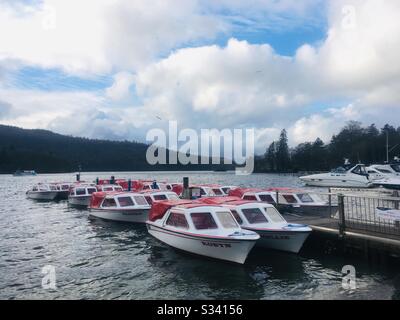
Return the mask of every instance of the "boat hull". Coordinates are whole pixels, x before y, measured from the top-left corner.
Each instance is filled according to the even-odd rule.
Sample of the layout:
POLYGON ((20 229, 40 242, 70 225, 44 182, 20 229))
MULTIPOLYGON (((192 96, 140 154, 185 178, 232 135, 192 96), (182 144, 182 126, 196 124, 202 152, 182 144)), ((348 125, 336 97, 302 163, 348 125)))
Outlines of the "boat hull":
POLYGON ((260 235, 260 239, 258 240, 256 246, 260 247, 282 251, 293 253, 298 253, 302 247, 308 236, 310 235, 311 231, 291 231, 269 230, 259 230, 248 228, 245 229, 250 230, 256 232, 260 235))
POLYGON ((283 209, 282 210, 283 212, 299 214, 300 215, 310 215, 328 218, 336 214, 338 210, 338 206, 336 205, 328 206, 330 205, 307 205, 291 206, 283 205, 283 209))
POLYGON ((68 201, 70 205, 82 207, 88 207, 90 203, 91 197, 92 196, 81 196, 77 197, 75 196, 71 197, 72 196, 68 197, 68 201))
POLYGON ((55 191, 44 191, 42 192, 27 192, 27 196, 29 199, 40 200, 46 200, 50 201, 55 199, 57 195, 57 192, 55 191))
POLYGON ((123 222, 138 223, 145 223, 148 219, 149 210, 143 209, 116 210, 100 209, 96 209, 90 208, 90 216, 106 220, 123 222))
POLYGON ((309 186, 322 187, 339 187, 360 188, 369 188, 373 186, 371 182, 369 181, 362 181, 347 179, 343 177, 344 178, 336 178, 338 179, 333 178, 329 179, 329 178, 320 179, 316 178, 308 178, 302 177, 299 179, 305 183, 305 184, 309 186))
POLYGON ((251 240, 239 240, 223 238, 215 238, 203 236, 192 236, 186 233, 182 233, 159 227, 151 223, 147 223, 148 232, 157 239, 177 249, 199 255, 242 264, 244 263, 249 253, 256 243, 257 239, 251 240))

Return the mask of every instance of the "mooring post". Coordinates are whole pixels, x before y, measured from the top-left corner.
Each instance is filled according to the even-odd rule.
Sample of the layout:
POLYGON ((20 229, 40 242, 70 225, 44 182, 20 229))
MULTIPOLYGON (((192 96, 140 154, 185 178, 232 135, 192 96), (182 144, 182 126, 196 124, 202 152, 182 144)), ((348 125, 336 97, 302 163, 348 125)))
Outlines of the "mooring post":
POLYGON ((99 185, 99 178, 97 176, 96 181, 96 185, 99 185))
POLYGON ((189 186, 189 179, 188 177, 184 177, 183 180, 183 185, 182 198, 184 199, 188 199, 190 200, 191 198, 189 186))
POLYGON ((110 180, 110 184, 115 184, 115 177, 113 176, 111 176, 110 180))
POLYGON ((345 229, 345 219, 344 200, 344 195, 342 194, 338 194, 338 202, 339 220, 339 235, 340 237, 344 237, 345 229))
POLYGON ((128 191, 131 191, 132 187, 132 182, 130 178, 128 180, 128 191))
POLYGON ((332 215, 332 200, 331 187, 329 187, 328 190, 329 195, 328 196, 329 208, 330 218, 332 215))
POLYGON ((79 182, 80 182, 80 173, 76 174, 76 181, 79 182))

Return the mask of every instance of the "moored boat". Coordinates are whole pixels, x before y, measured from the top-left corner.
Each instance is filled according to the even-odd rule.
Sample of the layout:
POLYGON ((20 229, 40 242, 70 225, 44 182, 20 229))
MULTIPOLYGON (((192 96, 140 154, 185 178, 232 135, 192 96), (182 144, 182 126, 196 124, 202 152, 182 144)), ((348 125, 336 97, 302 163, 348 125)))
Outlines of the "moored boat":
POLYGON ((246 261, 247 256, 259 238, 258 234, 252 231, 242 229, 238 224, 229 210, 220 206, 197 203, 189 200, 181 200, 177 201, 166 201, 154 202, 151 209, 147 223, 147 227, 150 234, 159 240, 173 247, 181 250, 199 255, 233 262, 242 264, 246 261))
POLYGON ((212 198, 203 198, 198 201, 205 203, 221 205, 230 210, 241 228, 253 231, 259 234, 261 238, 257 241, 257 245, 262 247, 294 253, 298 253, 312 230, 309 226, 305 225, 288 223, 280 214, 276 208, 271 204, 243 200, 236 197, 216 197, 212 198))
POLYGON ((70 205, 82 207, 86 207, 90 204, 91 197, 94 192, 97 192, 97 187, 93 184, 78 184, 71 188, 70 193, 68 197, 68 201, 70 205))
POLYGON ((31 189, 26 192, 26 196, 31 199, 40 200, 54 200, 58 194, 56 186, 52 184, 43 183, 39 183, 39 184, 34 185, 31 189))
POLYGON ((264 202, 267 203, 272 204, 280 210, 284 212, 303 214, 323 216, 324 217, 329 217, 337 212, 338 206, 323 200, 320 196, 316 193, 301 189, 283 188, 251 189, 253 188, 237 188, 229 192, 229 196, 236 196, 244 200, 264 202))
POLYGON ((317 174, 299 177, 301 178, 299 179, 309 186, 328 187, 338 187, 361 188, 368 188, 373 186, 373 184, 369 177, 363 164, 358 164, 354 166, 347 163, 342 166, 328 173, 317 174))
POLYGON ((89 216, 107 220, 123 222, 143 223, 147 222, 150 206, 142 194, 133 192, 96 192, 92 194, 89 206, 89 216))

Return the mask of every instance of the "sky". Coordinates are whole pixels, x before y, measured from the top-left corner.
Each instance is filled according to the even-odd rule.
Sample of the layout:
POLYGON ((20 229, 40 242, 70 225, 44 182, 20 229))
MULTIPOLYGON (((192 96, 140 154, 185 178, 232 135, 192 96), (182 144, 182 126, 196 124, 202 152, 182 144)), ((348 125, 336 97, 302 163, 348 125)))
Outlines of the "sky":
POLYGON ((166 128, 170 120, 177 121, 179 128, 204 129, 255 128, 256 152, 263 153, 268 144, 277 138, 283 128, 287 129, 290 146, 320 137, 325 143, 350 120, 361 121, 365 126, 374 123, 379 127, 387 123, 400 126, 400 1, 396 0, 164 0, 0 0, 0 123, 27 128, 42 128, 69 135, 104 139, 145 141, 146 133, 153 128, 166 128))

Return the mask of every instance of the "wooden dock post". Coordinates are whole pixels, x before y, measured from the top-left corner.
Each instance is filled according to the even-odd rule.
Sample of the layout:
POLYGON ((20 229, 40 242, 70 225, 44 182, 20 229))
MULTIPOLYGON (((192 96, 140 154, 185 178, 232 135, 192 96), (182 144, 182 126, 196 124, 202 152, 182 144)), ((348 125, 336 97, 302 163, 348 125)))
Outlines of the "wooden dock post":
POLYGON ((338 194, 338 202, 339 220, 339 237, 342 238, 344 237, 345 229, 345 219, 344 200, 344 195, 342 194, 338 194))

